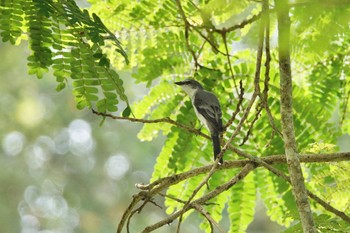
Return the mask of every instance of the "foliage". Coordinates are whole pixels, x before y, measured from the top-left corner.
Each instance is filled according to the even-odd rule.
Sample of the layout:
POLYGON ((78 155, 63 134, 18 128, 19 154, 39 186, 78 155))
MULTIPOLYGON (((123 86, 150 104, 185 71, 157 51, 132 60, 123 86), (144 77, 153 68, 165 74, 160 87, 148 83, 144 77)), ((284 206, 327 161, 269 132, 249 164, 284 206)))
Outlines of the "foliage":
MULTIPOLYGON (((350 231, 349 224, 336 218, 332 218, 332 217, 325 214, 322 214, 318 215, 314 215, 314 218, 316 222, 316 228, 317 232, 346 232, 350 231)), ((303 231, 300 223, 299 223, 286 230, 282 232, 284 233, 302 233, 303 231)))
POLYGON ((128 100, 125 94, 122 81, 117 73, 110 65, 110 60, 103 51, 104 47, 113 45, 113 51, 118 53, 128 62, 126 54, 119 41, 111 31, 104 25, 99 17, 95 13, 90 14, 87 10, 81 10, 73 0, 66 0, 58 1, 50 0, 46 1, 32 0, 17 0, 13 1, 2 1, 0 11, 1 26, 0 26, 2 41, 4 42, 8 41, 13 44, 17 44, 26 37, 29 41, 31 53, 28 57, 29 74, 33 74, 40 78, 52 68, 53 73, 58 83, 56 90, 60 92, 67 84, 70 77, 72 79, 73 93, 76 99, 78 109, 89 108, 96 107, 100 112, 104 112, 108 111, 112 112, 117 111, 118 99, 123 100, 128 106, 128 100))
MULTIPOLYGON (((170 0, 152 1, 143 0, 133 2, 122 0, 99 1, 91 0, 92 18, 86 10, 82 11, 71 1, 49 1, 42 5, 37 1, 27 1, 28 8, 24 9, 13 3, 14 11, 8 4, 2 7, 2 40, 14 43, 27 32, 33 54, 28 58, 29 72, 40 76, 51 66, 59 83, 58 90, 64 88, 68 75, 72 78, 78 108, 91 107, 95 102, 99 112, 112 112, 117 110, 117 97, 128 105, 121 80, 111 66, 131 72, 134 81, 145 83, 150 89, 149 94, 132 105, 133 112, 136 118, 151 120, 169 117, 179 124, 197 127, 196 119, 189 99, 172 85, 173 81, 191 77, 202 83, 205 89, 210 90, 218 96, 223 110, 223 123, 230 122, 223 136, 224 140, 229 140, 237 128, 241 127, 231 144, 239 147, 241 151, 260 157, 284 153, 284 145, 280 133, 280 98, 276 36, 275 28, 276 22, 275 12, 271 10, 268 16, 270 26, 264 31, 272 34, 265 42, 265 55, 260 76, 256 77, 258 64, 259 30, 265 22, 261 13, 262 7, 259 1, 205 1, 174 1, 170 0), (244 112, 250 105, 254 90, 258 86, 261 90, 247 117, 244 112), (129 64, 122 62, 115 54, 115 49, 108 44, 110 39, 124 59, 128 53, 129 64), (243 89, 243 98, 238 113, 236 109, 243 89), (23 14, 27 17, 28 24, 24 25, 23 14), (118 41, 111 31, 118 32, 118 41), (271 63, 267 58, 271 54, 271 63)), ((299 151, 306 151, 315 144, 335 145, 339 136, 350 132, 350 76, 349 59, 350 37, 349 30, 350 5, 342 1, 322 1, 322 4, 294 1, 291 7, 292 22, 293 96, 294 124, 299 151)), ((259 191, 270 219, 290 229, 285 232, 300 228, 299 224, 289 227, 293 221, 299 221, 290 186, 282 179, 267 171, 259 168, 229 190, 215 197, 212 201, 221 203, 204 207, 218 223, 227 206, 231 232, 244 232, 253 219, 256 196, 259 191)), ((182 128, 162 123, 144 125, 138 135, 141 140, 154 140, 161 130, 166 139, 154 167, 152 181, 208 164, 213 159, 211 145, 206 138, 192 134, 182 128)), ((348 164, 314 164, 303 168, 312 181, 307 186, 315 193, 345 211, 350 205, 348 198, 344 198, 350 187, 344 171, 348 171, 348 164)), ((187 200, 202 181, 203 176, 197 176, 167 188, 165 203, 169 215, 181 210, 187 200)), ((235 169, 215 173, 208 182, 209 190, 201 189, 195 197, 207 194, 236 174, 235 169)), ((327 221, 333 222, 328 212, 313 203, 319 214, 315 218, 318 229, 322 229, 327 221)), ((331 229, 340 231, 346 228, 337 218, 331 229)), ((238 154, 226 152, 224 156, 225 161, 238 159, 238 154)), ((210 225, 205 219, 201 226, 206 232, 210 232, 210 225)), ((287 166, 275 165, 282 172, 287 172, 287 166)), ((202 133, 208 133, 206 129, 202 129, 202 133)))

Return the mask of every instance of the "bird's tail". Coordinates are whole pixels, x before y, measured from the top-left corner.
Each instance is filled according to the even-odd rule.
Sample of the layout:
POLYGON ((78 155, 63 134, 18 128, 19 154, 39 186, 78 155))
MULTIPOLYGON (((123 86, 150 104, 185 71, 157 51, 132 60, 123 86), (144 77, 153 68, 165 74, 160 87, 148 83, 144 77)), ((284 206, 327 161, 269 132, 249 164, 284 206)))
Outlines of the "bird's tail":
MULTIPOLYGON (((220 142, 220 138, 219 134, 214 133, 214 134, 211 135, 213 144, 214 158, 216 161, 217 156, 221 151, 220 142)), ((223 160, 221 156, 219 163, 220 164, 224 163, 223 162, 223 160)))

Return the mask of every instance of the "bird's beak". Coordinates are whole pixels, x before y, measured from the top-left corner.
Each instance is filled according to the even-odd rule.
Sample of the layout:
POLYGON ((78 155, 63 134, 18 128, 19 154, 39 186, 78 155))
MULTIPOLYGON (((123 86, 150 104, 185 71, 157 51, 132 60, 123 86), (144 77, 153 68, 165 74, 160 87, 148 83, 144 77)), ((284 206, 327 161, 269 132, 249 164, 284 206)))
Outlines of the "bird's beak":
POLYGON ((182 81, 178 82, 173 82, 177 85, 181 85, 180 86, 184 84, 184 82, 180 82, 182 81))

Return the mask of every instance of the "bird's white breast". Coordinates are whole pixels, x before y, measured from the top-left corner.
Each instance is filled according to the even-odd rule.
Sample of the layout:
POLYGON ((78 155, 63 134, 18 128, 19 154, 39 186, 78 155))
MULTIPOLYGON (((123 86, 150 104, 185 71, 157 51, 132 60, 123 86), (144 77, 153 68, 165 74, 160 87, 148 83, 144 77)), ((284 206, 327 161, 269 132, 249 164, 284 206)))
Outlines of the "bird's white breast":
POLYGON ((200 114, 198 112, 194 104, 194 100, 192 97, 192 103, 195 113, 197 117, 204 126, 210 131, 209 126, 208 128, 207 120, 200 114))

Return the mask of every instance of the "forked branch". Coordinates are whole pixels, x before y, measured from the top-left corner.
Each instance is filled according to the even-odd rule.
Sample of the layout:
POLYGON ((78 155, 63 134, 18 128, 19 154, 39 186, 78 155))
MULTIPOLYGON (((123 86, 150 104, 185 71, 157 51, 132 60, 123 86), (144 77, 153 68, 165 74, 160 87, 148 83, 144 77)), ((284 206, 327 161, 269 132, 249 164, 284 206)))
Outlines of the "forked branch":
MULTIPOLYGON (((257 159, 262 161, 260 163, 252 162, 252 160, 241 160, 225 161, 222 166, 216 166, 213 164, 201 167, 185 172, 162 178, 159 179, 149 184, 136 184, 136 187, 142 190, 137 194, 133 196, 133 199, 129 206, 125 211, 121 220, 120 221, 117 232, 121 232, 125 225, 131 218, 133 214, 141 210, 144 205, 158 195, 173 199, 182 204, 184 204, 184 208, 158 223, 154 224, 151 228, 146 228, 145 230, 155 229, 173 221, 178 218, 184 213, 193 208, 199 208, 192 205, 197 200, 189 202, 177 199, 174 197, 169 197, 163 194, 164 191, 171 186, 179 183, 192 177, 202 174, 206 174, 212 170, 214 166, 215 166, 214 172, 221 170, 230 170, 234 168, 240 168, 245 167, 249 164, 251 164, 255 167, 259 167, 263 164, 267 165, 269 170, 290 184, 290 178, 281 171, 271 166, 275 164, 285 164, 287 163, 285 155, 275 155, 267 157, 259 158, 257 159)), ((323 154, 312 155, 312 154, 299 155, 299 160, 303 163, 320 163, 329 162, 350 161, 350 152, 345 153, 323 154)), ((308 191, 308 195, 327 210, 331 212, 350 223, 350 217, 343 212, 335 208, 314 194, 310 191, 308 191)), ((252 156, 239 151, 235 151, 239 154, 248 157, 252 156)), ((217 192, 218 196, 221 192, 217 192)), ((212 226, 216 226, 214 222, 212 226)))

